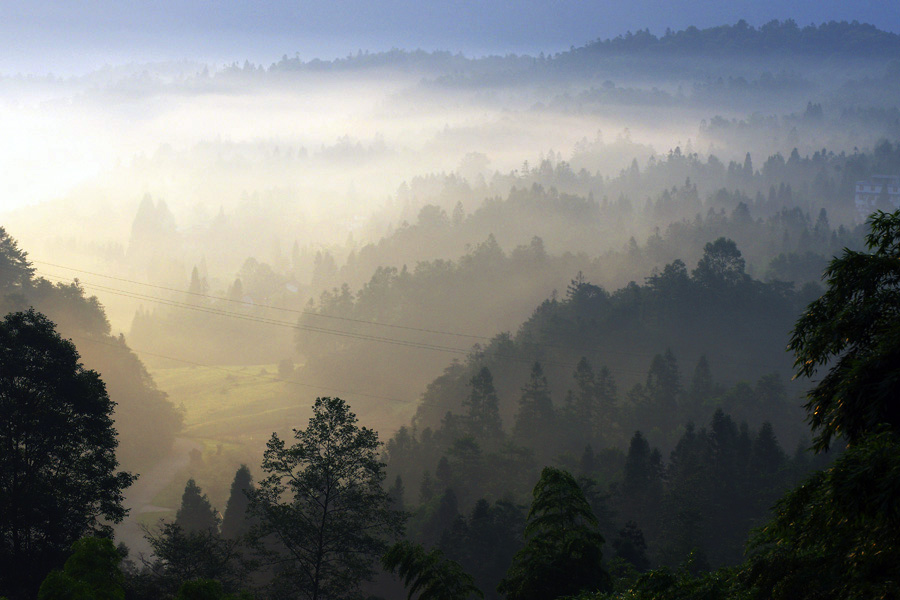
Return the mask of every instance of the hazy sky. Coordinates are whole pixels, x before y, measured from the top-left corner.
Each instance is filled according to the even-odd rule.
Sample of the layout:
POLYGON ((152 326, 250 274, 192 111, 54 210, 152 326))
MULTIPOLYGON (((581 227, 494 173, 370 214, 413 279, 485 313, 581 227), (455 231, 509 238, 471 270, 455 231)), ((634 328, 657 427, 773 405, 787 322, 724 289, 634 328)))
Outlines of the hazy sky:
POLYGON ((900 13, 894 0, 629 0, 562 0, 550 1, 528 0, 328 0, 1 0, 0 5, 0 37, 5 45, 0 57, 0 73, 78 73, 109 63, 191 58, 220 63, 248 59, 268 65, 282 55, 299 53, 303 58, 343 56, 358 49, 420 48, 459 51, 472 55, 488 53, 558 51, 599 38, 613 37, 628 30, 647 28, 656 34, 694 24, 701 27, 735 22, 742 18, 756 26, 773 19, 792 18, 802 25, 830 20, 856 20, 875 24, 884 29, 900 32, 900 13))

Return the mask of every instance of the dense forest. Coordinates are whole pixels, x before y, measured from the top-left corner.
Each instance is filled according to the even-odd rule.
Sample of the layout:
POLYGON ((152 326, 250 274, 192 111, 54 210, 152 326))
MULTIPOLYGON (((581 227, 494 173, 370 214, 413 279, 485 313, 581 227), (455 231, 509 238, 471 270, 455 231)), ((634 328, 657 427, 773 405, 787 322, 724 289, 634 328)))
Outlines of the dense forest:
POLYGON ((479 55, 423 50, 360 51, 329 60, 286 55, 272 62, 117 64, 69 76, 0 75, 0 108, 21 157, 0 149, 12 207, 0 214, 0 600, 124 599, 604 600, 892 598, 898 596, 898 466, 900 188, 900 34, 856 21, 802 25, 790 20, 660 31, 639 30, 546 54, 479 55))

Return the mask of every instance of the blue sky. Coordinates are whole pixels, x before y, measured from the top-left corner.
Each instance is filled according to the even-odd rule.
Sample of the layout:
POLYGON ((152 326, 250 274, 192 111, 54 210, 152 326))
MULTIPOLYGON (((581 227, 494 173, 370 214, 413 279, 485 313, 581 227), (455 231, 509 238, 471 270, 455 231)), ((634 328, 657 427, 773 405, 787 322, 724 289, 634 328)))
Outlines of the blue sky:
POLYGON ((329 1, 289 0, 1 0, 0 5, 0 34, 5 50, 0 56, 0 72, 59 73, 80 72, 108 63, 192 58, 215 63, 249 60, 269 64, 284 54, 330 58, 363 49, 418 48, 461 51, 467 54, 555 52, 599 38, 612 37, 629 30, 649 28, 654 34, 693 25, 703 27, 745 20, 756 26, 773 19, 792 18, 802 25, 830 20, 855 20, 872 23, 886 30, 900 32, 900 13, 894 0, 668 0, 592 1, 482 0, 420 1, 404 0, 335 0, 329 1))

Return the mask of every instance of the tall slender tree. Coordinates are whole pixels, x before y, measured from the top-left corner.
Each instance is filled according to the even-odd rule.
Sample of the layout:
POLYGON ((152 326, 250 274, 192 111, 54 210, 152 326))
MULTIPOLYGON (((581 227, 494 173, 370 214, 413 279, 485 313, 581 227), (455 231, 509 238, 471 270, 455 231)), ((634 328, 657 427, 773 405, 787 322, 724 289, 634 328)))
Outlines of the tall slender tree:
POLYGON ((377 457, 380 445, 376 431, 357 425, 358 420, 342 398, 316 398, 312 416, 306 429, 294 431, 294 444, 289 446, 274 433, 264 454, 262 467, 267 475, 251 493, 251 512, 260 519, 259 534, 262 539, 269 539, 273 563, 279 565, 278 578, 285 581, 301 597, 311 600, 327 600, 350 597, 358 594, 360 583, 374 575, 374 562, 386 550, 388 541, 402 531, 404 514, 394 509, 383 486, 385 465, 377 457))
POLYGON ((231 486, 229 498, 227 502, 221 525, 221 533, 223 537, 230 539, 236 539, 247 533, 251 522, 248 515, 249 501, 249 494, 253 488, 251 473, 247 465, 241 465, 236 472, 231 486))
POLYGON ((499 412, 499 400, 494 386, 491 372, 487 367, 483 367, 470 381, 471 391, 465 403, 468 409, 469 428, 473 436, 480 441, 498 439, 502 434, 502 424, 499 412))

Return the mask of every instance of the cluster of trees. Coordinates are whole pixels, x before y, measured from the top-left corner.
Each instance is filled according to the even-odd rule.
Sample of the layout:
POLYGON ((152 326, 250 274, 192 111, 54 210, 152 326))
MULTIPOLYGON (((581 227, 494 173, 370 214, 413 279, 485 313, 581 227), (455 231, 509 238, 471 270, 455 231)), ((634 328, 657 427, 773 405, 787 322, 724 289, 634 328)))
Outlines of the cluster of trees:
MULTIPOLYGON (((590 43, 584 46, 544 58, 542 53, 541 67, 551 68, 558 64, 563 68, 576 64, 597 69, 596 56, 632 55, 649 57, 711 55, 763 56, 770 55, 781 57, 785 55, 864 57, 878 56, 892 57, 900 46, 900 36, 868 24, 831 22, 801 27, 792 19, 782 21, 774 20, 756 28, 741 20, 735 24, 700 29, 693 26, 677 31, 667 30, 663 36, 656 36, 645 29, 590 43)), ((534 58, 512 55, 470 59, 444 51, 430 53, 420 50, 408 52, 395 49, 378 53, 360 53, 331 61, 313 60, 305 62, 298 57, 284 57, 270 67, 270 71, 336 71, 389 66, 409 70, 441 68, 449 72, 461 71, 478 75, 492 67, 535 69, 534 58)), ((254 72, 260 69, 246 62, 243 68, 234 67, 235 72, 254 72)))
MULTIPOLYGON (((446 416, 441 434, 455 429, 451 451, 438 462, 434 479, 422 476, 419 507, 412 511, 409 536, 439 550, 400 540, 406 518, 402 479, 386 490, 377 433, 361 426, 340 398, 317 398, 308 427, 295 431, 292 445, 273 434, 263 458, 264 478, 253 486, 246 468, 238 470, 223 525, 198 486, 189 480, 176 519, 152 537, 156 557, 143 568, 120 569, 122 554, 108 539, 110 523, 122 519, 122 492, 135 477, 117 470, 113 406, 97 373, 82 368, 73 345, 61 339, 48 319, 33 310, 8 315, 0 325, 4 372, 0 380, 0 405, 6 426, 0 430, 1 561, 0 591, 15 600, 81 598, 235 598, 240 589, 253 587, 274 598, 330 598, 360 595, 362 583, 375 575, 378 557, 387 571, 398 573, 410 596, 459 599, 496 593, 513 600, 572 596, 587 599, 894 597, 898 592, 898 458, 900 329, 896 321, 900 211, 874 215, 865 253, 848 250, 828 266, 827 290, 796 321, 790 342, 798 375, 809 378, 824 367, 828 372, 809 393, 805 404, 821 468, 776 502, 772 519, 751 538, 749 557, 741 564, 709 571, 710 564, 733 564, 742 556, 735 544, 790 482, 811 467, 802 456, 789 460, 766 422, 754 434, 718 410, 707 428, 686 427, 666 465, 640 432, 633 434, 617 484, 606 489, 593 476, 608 470, 614 452, 598 458, 588 446, 580 459, 581 478, 559 467, 542 468, 526 515, 509 485, 499 500, 479 499, 468 517, 460 516, 453 469, 479 469, 481 445, 500 456, 516 452, 502 438, 502 423, 490 371, 483 367, 472 379, 464 417, 446 416), (835 446, 845 446, 831 464, 823 464, 821 454, 835 446), (617 511, 626 522, 616 533, 606 533, 617 511), (603 559, 607 538, 615 554, 603 559)), ((536 365, 522 396, 522 412, 536 414, 547 408, 541 371, 536 365)), ((589 377, 586 364, 576 371, 583 398, 572 397, 574 407, 585 405, 585 389, 602 398, 604 385, 589 377)), ((399 450, 397 437, 387 446, 389 460, 399 450)), ((495 462, 490 468, 501 475, 510 465, 495 462)))
POLYGON ((182 416, 162 391, 158 389, 140 359, 130 350, 123 337, 112 335, 110 325, 103 308, 96 297, 87 297, 77 280, 73 283, 53 283, 42 277, 38 277, 26 254, 6 231, 0 226, 0 314, 33 308, 49 318, 64 337, 75 340, 84 364, 101 375, 110 397, 115 404, 114 418, 123 442, 118 451, 119 460, 129 469, 138 469, 147 466, 168 452, 182 424, 182 416), (145 425, 150 422, 155 423, 152 429, 145 425))
MULTIPOLYGON (((340 323, 331 316, 423 329, 455 331, 463 315, 473 331, 513 329, 551 289, 563 289, 570 275, 582 270, 590 281, 608 288, 622 287, 638 274, 661 269, 679 257, 689 264, 701 257, 705 243, 723 236, 738 242, 748 273, 760 279, 796 282, 798 287, 818 280, 830 256, 844 247, 862 248, 863 227, 855 225, 851 201, 855 182, 874 173, 890 173, 900 169, 900 145, 884 141, 870 152, 839 154, 822 150, 807 156, 773 154, 760 164, 749 155, 728 164, 678 149, 609 178, 576 165, 591 163, 589 143, 567 163, 557 156, 482 183, 471 183, 456 175, 416 178, 398 189, 397 200, 408 220, 376 242, 361 246, 352 240, 324 251, 294 243, 290 253, 277 248, 269 261, 251 258, 226 278, 214 276, 203 259, 193 268, 181 265, 179 284, 152 278, 165 287, 186 287, 187 295, 171 294, 166 301, 177 304, 137 312, 128 336, 137 345, 152 352, 202 362, 210 359, 223 363, 276 362, 294 353, 318 363, 300 374, 321 385, 335 385, 331 374, 356 351, 375 356, 361 337, 394 337, 380 326, 340 323), (298 323, 297 345, 292 344, 291 312, 318 313, 325 319, 306 314, 298 323), (340 331, 317 335, 315 328, 340 331)), ((163 271, 172 265, 151 251, 174 235, 171 214, 161 202, 146 198, 141 205, 127 253, 159 262, 147 272, 163 271)), ((442 366, 440 354, 409 353, 407 370, 423 374, 419 380, 386 381, 384 364, 360 374, 360 382, 372 382, 378 395, 414 395, 442 366)), ((177 249, 247 237, 241 223, 257 223, 237 213, 210 220, 209 231, 179 235, 177 249)), ((461 340, 406 330, 404 340, 441 346, 456 345, 461 340)))

